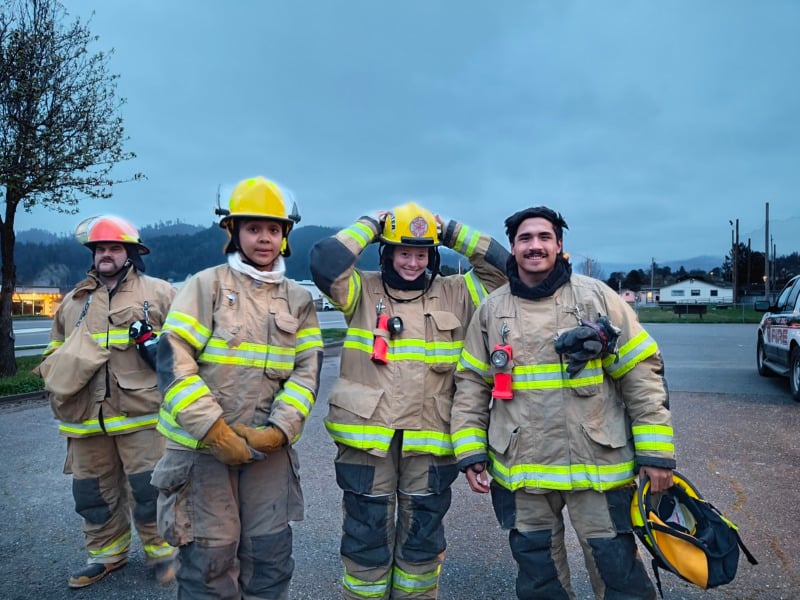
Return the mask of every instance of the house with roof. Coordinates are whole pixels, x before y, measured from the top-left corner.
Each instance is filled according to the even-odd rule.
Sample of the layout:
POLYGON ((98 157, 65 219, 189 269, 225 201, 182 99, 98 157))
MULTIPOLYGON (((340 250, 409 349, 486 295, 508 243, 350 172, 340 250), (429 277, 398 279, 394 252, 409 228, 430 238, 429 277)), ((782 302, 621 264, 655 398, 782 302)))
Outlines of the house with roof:
POLYGON ((695 275, 682 278, 673 284, 661 287, 660 292, 660 304, 664 305, 679 304, 729 304, 733 302, 733 292, 730 286, 717 284, 700 276, 695 275))

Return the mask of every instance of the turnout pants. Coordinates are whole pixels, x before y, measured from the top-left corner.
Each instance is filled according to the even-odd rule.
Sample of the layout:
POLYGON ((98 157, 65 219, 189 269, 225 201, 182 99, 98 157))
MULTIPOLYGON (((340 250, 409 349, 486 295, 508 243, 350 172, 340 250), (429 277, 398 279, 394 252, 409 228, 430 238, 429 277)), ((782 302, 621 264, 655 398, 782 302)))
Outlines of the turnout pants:
POLYGON ((517 597, 521 600, 553 600, 574 598, 569 582, 569 572, 563 540, 564 525, 563 510, 565 506, 582 548, 585 562, 596 599, 608 600, 656 600, 655 590, 646 572, 635 542, 629 510, 635 487, 627 486, 601 493, 591 490, 560 492, 529 493, 523 490, 511 492, 493 482, 491 486, 493 507, 501 527, 510 530, 509 539, 512 553, 519 567, 516 585, 517 597))
POLYGON ((299 465, 295 450, 289 446, 268 454, 266 459, 232 467, 222 464, 210 454, 188 450, 168 449, 153 473, 153 483, 159 489, 158 508, 158 531, 172 544, 179 547, 177 574, 178 598, 196 600, 287 600, 294 567, 290 521, 303 520, 303 499, 299 477, 299 465))
POLYGON ((176 551, 157 534, 156 509, 157 491, 150 483, 152 470, 164 451, 164 438, 153 428, 115 436, 100 435, 84 438, 67 438, 67 459, 64 472, 73 476, 72 488, 76 511, 84 520, 83 528, 89 563, 114 563, 128 556, 131 540, 131 515, 142 543, 147 562, 151 564, 171 558, 176 551))
POLYGON ((378 599, 436 599, 438 590, 438 582, 446 545, 442 521, 451 503, 451 485, 458 473, 454 458, 429 455, 403 456, 401 452, 402 432, 396 432, 387 457, 380 457, 340 444, 335 462, 337 482, 343 493, 344 522, 341 549, 345 572, 343 579, 343 597, 351 600, 378 599))

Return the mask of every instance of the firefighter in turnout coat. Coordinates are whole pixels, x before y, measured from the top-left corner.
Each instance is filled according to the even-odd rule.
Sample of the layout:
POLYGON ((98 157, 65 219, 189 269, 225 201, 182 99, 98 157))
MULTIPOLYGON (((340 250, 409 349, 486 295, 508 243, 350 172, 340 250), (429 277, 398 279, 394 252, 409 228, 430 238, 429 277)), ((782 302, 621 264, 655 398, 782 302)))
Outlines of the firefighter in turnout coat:
POLYGON ((156 373, 139 352, 128 330, 134 324, 145 324, 157 334, 161 328, 175 291, 168 282, 143 275, 144 265, 140 255, 148 253, 133 225, 121 218, 105 215, 84 220, 75 231, 77 239, 93 251, 93 266, 85 279, 66 295, 55 315, 45 358, 57 359, 83 333, 91 340, 76 368, 66 368, 63 361, 44 377, 48 390, 56 377, 57 390, 72 385, 76 380, 87 381, 79 390, 66 394, 50 393, 51 406, 62 434, 67 437, 67 457, 64 472, 73 476, 72 489, 76 511, 82 518, 88 565, 69 577, 69 586, 76 589, 90 585, 127 563, 131 540, 131 512, 148 563, 154 567, 157 579, 166 584, 175 576, 172 562, 175 550, 158 535, 156 524, 156 490, 150 483, 151 474, 164 449, 164 439, 155 429, 161 396, 156 386, 156 373), (90 366, 90 357, 100 354, 100 360, 90 366), (74 333, 77 338, 67 342, 74 333))
POLYGON ((563 509, 565 505, 579 538, 596 598, 655 599, 655 591, 637 551, 629 511, 637 473, 649 475, 654 490, 663 491, 672 485, 672 470, 675 466, 673 436, 660 350, 619 295, 598 280, 573 274, 562 250, 563 217, 547 207, 535 207, 518 212, 505 220, 512 254, 506 271, 510 282, 487 297, 470 323, 456 375, 456 391, 452 413, 452 438, 459 464, 474 492, 490 493, 500 527, 509 530, 510 548, 518 565, 517 598, 551 600, 573 597, 565 555, 551 551, 553 539, 563 536, 563 509))
POLYGON ((311 293, 285 276, 284 256, 289 256, 288 235, 299 215, 287 212, 288 192, 264 177, 244 180, 235 187, 220 225, 230 233, 226 263, 200 272, 183 284, 168 315, 158 353, 159 386, 165 395, 157 427, 168 439, 166 452, 152 478, 159 491, 159 532, 179 549, 177 576, 180 598, 287 600, 294 567, 290 521, 303 520, 303 502, 297 453, 294 447, 317 396, 323 344, 311 293))
POLYGON ((342 353, 340 377, 330 394, 326 428, 338 446, 335 464, 337 482, 343 491, 344 524, 340 550, 344 564, 343 588, 344 598, 435 598, 446 544, 442 520, 451 503, 451 485, 457 474, 449 430, 454 371, 466 325, 484 295, 504 282, 503 268, 508 254, 494 239, 455 221, 445 223, 413 202, 362 219, 317 244, 311 250, 311 272, 317 286, 344 314, 348 327, 342 353), (439 242, 467 256, 474 269, 462 275, 439 276, 439 242), (354 267, 361 253, 372 242, 379 242, 381 272, 365 272, 354 267))

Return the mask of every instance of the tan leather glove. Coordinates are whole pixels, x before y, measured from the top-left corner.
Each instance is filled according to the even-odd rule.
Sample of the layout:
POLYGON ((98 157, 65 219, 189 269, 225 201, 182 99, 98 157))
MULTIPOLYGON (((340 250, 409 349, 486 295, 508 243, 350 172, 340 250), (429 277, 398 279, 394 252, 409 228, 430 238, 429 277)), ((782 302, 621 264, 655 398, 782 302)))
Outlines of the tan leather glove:
POLYGON ((262 429, 255 429, 238 423, 232 426, 233 431, 246 440, 248 445, 257 450, 263 452, 271 452, 276 450, 287 443, 287 439, 284 433, 277 427, 270 425, 262 429))
POLYGON ((251 452, 245 440, 234 432, 227 424, 224 420, 220 418, 214 424, 203 439, 202 442, 208 446, 213 456, 225 464, 230 465, 236 465, 251 462, 252 458, 251 452))

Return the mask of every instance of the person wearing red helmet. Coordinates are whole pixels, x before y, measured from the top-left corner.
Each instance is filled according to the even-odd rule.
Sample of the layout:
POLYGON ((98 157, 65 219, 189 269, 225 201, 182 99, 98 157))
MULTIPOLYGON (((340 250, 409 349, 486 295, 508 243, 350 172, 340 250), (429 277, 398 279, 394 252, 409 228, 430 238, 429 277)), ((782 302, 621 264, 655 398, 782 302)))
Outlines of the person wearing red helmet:
POLYGON ((72 475, 75 509, 83 518, 84 541, 88 554, 87 565, 70 576, 67 584, 72 588, 88 587, 127 563, 131 544, 131 520, 143 545, 145 558, 159 583, 166 584, 174 579, 174 550, 157 532, 156 517, 157 490, 150 482, 151 474, 164 449, 164 438, 155 430, 161 397, 156 385, 156 373, 130 333, 132 327, 144 328, 153 340, 162 326, 175 291, 167 281, 144 275, 145 266, 141 257, 149 252, 135 227, 126 220, 109 214, 85 219, 76 229, 76 238, 92 251, 92 265, 85 279, 66 295, 55 315, 45 359, 67 353, 71 342, 84 333, 90 338, 89 350, 76 371, 56 366, 43 375, 49 392, 51 404, 61 434, 67 437, 67 460, 64 472, 72 475), (102 357, 97 363, 89 360, 94 354, 102 357))

